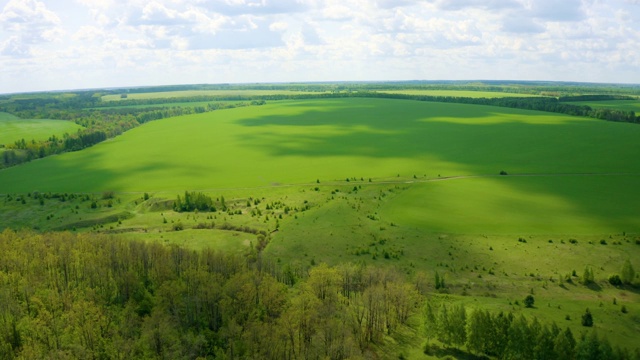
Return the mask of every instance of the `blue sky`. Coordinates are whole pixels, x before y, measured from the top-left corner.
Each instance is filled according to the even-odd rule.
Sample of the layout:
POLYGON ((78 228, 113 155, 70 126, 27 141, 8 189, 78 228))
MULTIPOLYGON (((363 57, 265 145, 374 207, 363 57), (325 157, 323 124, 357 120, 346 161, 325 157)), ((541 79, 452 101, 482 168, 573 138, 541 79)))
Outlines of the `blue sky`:
POLYGON ((0 0, 0 93, 68 89, 168 84, 327 81, 481 79, 640 83, 640 0, 157 0, 0 0))

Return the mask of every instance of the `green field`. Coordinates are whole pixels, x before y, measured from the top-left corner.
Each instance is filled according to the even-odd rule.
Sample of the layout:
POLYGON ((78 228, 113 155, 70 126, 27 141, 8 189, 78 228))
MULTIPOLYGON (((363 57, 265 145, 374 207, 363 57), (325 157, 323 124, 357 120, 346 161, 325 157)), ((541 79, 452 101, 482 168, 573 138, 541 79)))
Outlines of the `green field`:
POLYGON ((71 133, 76 131, 82 127, 70 121, 38 119, 21 119, 6 113, 0 113, 0 144, 11 144, 18 140, 24 139, 28 141, 34 140, 38 141, 47 139, 53 135, 60 137, 65 133, 71 133))
POLYGON ((3 181, 2 192, 49 191, 149 191, 233 188, 309 183, 319 179, 323 181, 340 181, 348 177, 372 178, 376 181, 416 175, 428 178, 464 175, 494 175, 503 170, 513 174, 533 173, 554 174, 577 173, 640 173, 636 140, 640 129, 632 124, 617 124, 553 114, 468 105, 373 99, 338 99, 291 102, 274 102, 266 106, 241 108, 162 120, 150 123, 84 151, 66 154, 0 172, 0 180, 14 179, 19 181, 3 181))
MULTIPOLYGON (((316 94, 319 92, 294 91, 290 90, 185 90, 183 91, 153 92, 145 93, 133 93, 127 94, 127 99, 165 99, 185 97, 206 96, 230 97, 231 96, 259 96, 278 95, 282 94, 289 95, 296 95, 313 93, 316 94)), ((102 101, 115 101, 124 100, 119 93, 115 95, 106 95, 102 97, 102 101)))
POLYGON ((391 94, 414 95, 434 96, 449 97, 457 97, 480 98, 491 98, 514 97, 533 97, 538 95, 514 93, 500 92, 480 91, 458 90, 432 90, 427 89, 423 90, 383 90, 378 92, 391 94))
POLYGON ((633 111, 640 114, 640 101, 634 100, 610 100, 608 101, 596 101, 574 102, 569 102, 570 104, 579 105, 584 105, 589 106, 593 108, 603 108, 615 110, 633 111))

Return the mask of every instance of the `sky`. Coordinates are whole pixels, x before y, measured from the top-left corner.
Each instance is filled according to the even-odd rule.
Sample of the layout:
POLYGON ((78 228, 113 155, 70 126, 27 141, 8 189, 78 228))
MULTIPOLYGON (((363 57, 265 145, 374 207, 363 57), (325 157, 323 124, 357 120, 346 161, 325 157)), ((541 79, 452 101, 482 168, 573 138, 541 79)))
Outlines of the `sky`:
POLYGON ((144 0, 0 0, 0 93, 151 85, 331 81, 442 80, 537 80, 624 83, 640 83, 640 0, 144 0))

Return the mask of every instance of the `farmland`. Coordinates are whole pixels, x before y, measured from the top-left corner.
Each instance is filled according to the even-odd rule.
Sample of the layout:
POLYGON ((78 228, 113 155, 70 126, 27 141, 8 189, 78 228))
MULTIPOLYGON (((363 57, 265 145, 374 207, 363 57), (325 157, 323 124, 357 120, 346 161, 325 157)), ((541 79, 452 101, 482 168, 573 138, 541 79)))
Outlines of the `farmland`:
POLYGON ((249 107, 173 118, 151 123, 85 151, 72 153, 4 171, 0 175, 4 192, 49 191, 53 192, 148 191, 178 191, 182 189, 216 189, 312 183, 319 179, 324 182, 341 181, 349 177, 370 178, 379 181, 396 177, 411 178, 415 175, 430 178, 466 175, 495 175, 504 170, 514 174, 640 173, 633 145, 639 129, 635 126, 533 112, 466 105, 371 99, 339 99, 273 103, 260 107, 249 107), (592 143, 603 144, 597 149, 592 143))
MULTIPOLYGON (((268 101, 264 104, 166 118, 148 122, 86 149, 48 157, 0 171, 0 229, 68 230, 83 235, 105 235, 120 239, 200 250, 213 249, 243 256, 258 247, 265 258, 294 269, 313 269, 318 265, 364 264, 374 268, 395 269, 413 280, 427 273, 429 298, 436 303, 448 302, 495 311, 510 311, 548 323, 555 322, 581 333, 580 315, 589 307, 597 320, 596 328, 615 345, 633 348, 638 330, 638 288, 612 286, 607 280, 627 260, 640 269, 640 221, 636 209, 640 196, 637 184, 640 174, 639 125, 552 113, 490 106, 391 99, 351 97, 268 101), (187 189, 210 196, 217 211, 178 212, 172 205, 187 189), (447 289, 439 292, 431 284, 434 271, 447 276, 447 289), (595 269, 595 285, 581 283, 585 266, 595 269), (538 306, 532 310, 519 305, 526 294, 535 294, 538 306)), ((390 94, 488 97, 490 92, 391 89, 390 94)), ((421 357, 421 336, 413 323, 407 341, 396 346, 395 350, 421 357)), ((149 99, 171 97, 167 104, 179 105, 177 93, 131 94, 149 99)))

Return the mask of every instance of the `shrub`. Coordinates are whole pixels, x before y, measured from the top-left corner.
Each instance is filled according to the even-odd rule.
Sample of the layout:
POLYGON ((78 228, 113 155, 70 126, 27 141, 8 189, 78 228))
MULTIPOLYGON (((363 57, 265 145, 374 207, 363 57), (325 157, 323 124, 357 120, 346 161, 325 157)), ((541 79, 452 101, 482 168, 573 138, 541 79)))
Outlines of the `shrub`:
POLYGON ((618 286, 622 285, 622 280, 618 274, 610 275, 608 280, 611 285, 618 286))
POLYGON ((172 226, 173 231, 174 230, 175 231, 179 231, 184 230, 184 226, 183 225, 180 221, 176 223, 172 226))
POLYGON ((113 199, 115 196, 115 192, 113 191, 104 191, 102 195, 102 199, 113 199))

